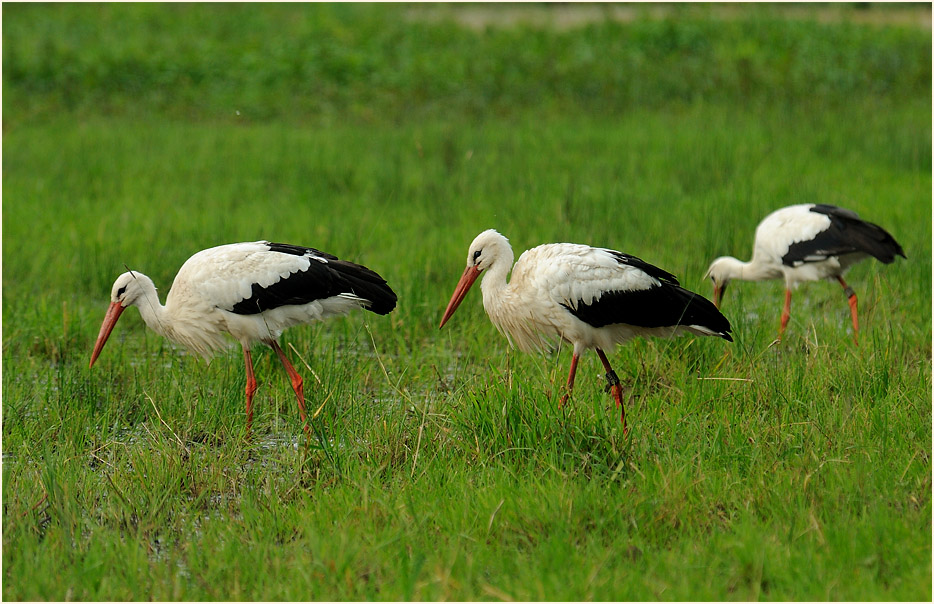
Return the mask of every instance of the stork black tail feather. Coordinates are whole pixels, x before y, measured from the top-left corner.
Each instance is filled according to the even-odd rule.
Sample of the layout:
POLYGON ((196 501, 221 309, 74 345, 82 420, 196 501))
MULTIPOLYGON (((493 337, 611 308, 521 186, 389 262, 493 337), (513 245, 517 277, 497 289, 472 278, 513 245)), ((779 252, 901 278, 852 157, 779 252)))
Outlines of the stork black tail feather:
POLYGON ((886 264, 893 262, 896 256, 906 257, 900 244, 884 229, 879 225, 860 219, 857 214, 849 210, 826 204, 818 204, 811 208, 812 212, 824 214, 830 217, 832 222, 831 228, 818 236, 825 250, 837 254, 859 251, 870 255, 886 264))
POLYGON ((712 302, 700 295, 668 282, 662 282, 657 286, 642 290, 614 291, 604 293, 599 299, 590 303, 578 302, 577 306, 565 305, 568 310, 579 319, 596 328, 611 324, 625 324, 647 328, 673 327, 680 326, 693 328, 696 333, 718 336, 732 342, 730 323, 712 302))
POLYGON ((397 296, 384 279, 378 274, 365 266, 342 260, 330 260, 328 264, 345 282, 342 289, 368 301, 367 310, 380 315, 386 315, 396 307, 397 296))
POLYGON ((676 306, 684 306, 683 314, 678 324, 686 326, 698 327, 711 332, 715 335, 732 343, 733 339, 730 333, 732 329, 730 322, 711 301, 700 295, 678 286, 673 286, 672 289, 676 290, 677 299, 676 306))
POLYGON ((857 247, 885 264, 892 263, 897 255, 907 258, 900 244, 883 228, 873 223, 861 221, 857 225, 853 225, 851 232, 857 247))

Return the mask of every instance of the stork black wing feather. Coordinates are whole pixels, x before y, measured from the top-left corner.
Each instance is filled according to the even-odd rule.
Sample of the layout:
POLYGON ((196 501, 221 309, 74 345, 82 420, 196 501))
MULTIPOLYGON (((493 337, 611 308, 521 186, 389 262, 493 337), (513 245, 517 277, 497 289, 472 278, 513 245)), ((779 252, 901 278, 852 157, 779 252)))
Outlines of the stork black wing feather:
POLYGON ((270 251, 310 257, 311 261, 305 270, 295 272, 266 287, 253 283, 251 296, 233 305, 232 312, 245 315, 256 314, 286 305, 301 305, 342 294, 352 294, 368 301, 367 309, 377 314, 385 315, 395 308, 397 296, 381 276, 364 266, 339 259, 335 256, 310 248, 285 244, 269 243, 270 251))
POLYGON ((831 222, 827 229, 817 234, 813 239, 792 244, 781 260, 787 266, 796 266, 803 263, 820 261, 829 257, 861 252, 872 256, 886 264, 893 262, 896 255, 905 256, 902 248, 892 236, 880 226, 861 219, 852 211, 826 204, 819 204, 812 207, 810 211, 828 216, 831 222))
POLYGON ((695 325, 705 327, 728 341, 732 341, 730 322, 707 298, 676 285, 665 283, 657 286, 642 290, 604 292, 599 299, 588 304, 578 301, 577 309, 564 305, 577 318, 596 328, 612 324, 625 324, 644 328, 671 327, 682 325, 695 325))
POLYGON ((653 277, 663 282, 669 283, 673 285, 679 285, 678 279, 672 274, 637 257, 612 250, 606 250, 616 258, 619 263, 634 267, 639 269, 653 277))
POLYGON ((269 251, 299 256, 309 255, 316 256, 330 260, 339 260, 336 256, 321 251, 314 248, 289 244, 270 242, 264 242, 269 246, 269 251))

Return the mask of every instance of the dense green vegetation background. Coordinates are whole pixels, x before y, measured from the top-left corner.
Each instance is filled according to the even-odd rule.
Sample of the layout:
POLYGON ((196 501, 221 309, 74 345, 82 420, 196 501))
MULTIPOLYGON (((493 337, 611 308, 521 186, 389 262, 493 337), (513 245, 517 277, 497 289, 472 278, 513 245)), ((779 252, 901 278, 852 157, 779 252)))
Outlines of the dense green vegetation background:
POLYGON ((715 4, 573 26, 463 25, 476 6, 13 4, 3 10, 3 599, 931 599, 931 33, 928 7, 872 5, 862 13, 926 11, 926 26, 852 23, 853 6, 838 7, 834 19, 790 18, 782 6, 746 6, 726 17, 715 4), (860 296, 861 345, 852 345, 846 301, 834 284, 809 284, 796 294, 787 338, 774 346, 782 284, 733 284, 724 308, 735 329, 735 344, 691 338, 633 342, 611 355, 626 386, 632 434, 624 438, 596 358, 585 357, 572 403, 557 408, 570 354, 518 355, 489 324, 474 293, 441 333, 436 326, 476 233, 493 226, 509 237, 517 251, 548 241, 573 241, 618 248, 674 272, 690 289, 711 293, 701 276, 715 255, 748 256, 756 223, 773 208, 800 202, 834 203, 854 209, 894 233, 909 257, 890 266, 863 262, 848 277, 860 296), (399 293, 399 308, 384 319, 363 313, 291 331, 283 339, 304 375, 317 439, 306 449, 289 385, 272 354, 258 354, 257 438, 244 443, 242 361, 236 348, 207 366, 147 332, 135 313, 126 314, 92 373, 86 366, 113 280, 127 266, 148 273, 165 294, 180 263, 204 246, 262 238, 312 245, 377 269, 399 293))

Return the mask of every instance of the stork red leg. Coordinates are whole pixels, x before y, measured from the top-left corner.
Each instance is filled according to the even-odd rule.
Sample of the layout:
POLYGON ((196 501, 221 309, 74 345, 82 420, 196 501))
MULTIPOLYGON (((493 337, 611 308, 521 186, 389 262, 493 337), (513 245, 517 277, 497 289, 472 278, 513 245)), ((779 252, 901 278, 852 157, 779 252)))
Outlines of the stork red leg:
POLYGON ((790 289, 785 289, 785 300, 781 318, 780 329, 778 338, 779 342, 782 338, 790 318, 790 309, 792 293, 790 289))
POLYGON ((254 373, 251 352, 248 348, 244 347, 243 350, 245 359, 246 373, 246 409, 247 423, 246 428, 248 439, 251 432, 253 412, 252 406, 253 397, 257 388, 257 384, 254 373))
POLYGON ((857 308, 857 297, 854 290, 845 282, 841 275, 837 277, 837 278, 844 290, 844 292, 848 299, 852 317, 852 321, 854 329, 854 342, 858 347, 858 336, 859 328, 857 308))
POLYGON ((621 421, 623 425, 624 433, 626 430, 625 410, 622 400, 622 394, 620 382, 618 376, 612 368, 605 354, 601 348, 595 348, 606 371, 606 377, 608 382, 608 386, 617 404, 621 411, 621 421))
POLYGON ((274 341, 269 344, 273 347, 286 370, 290 378, 292 386, 297 398, 300 415, 306 436, 309 435, 309 428, 307 424, 306 412, 303 391, 303 379, 296 371, 277 342, 274 341))
POLYGON ((566 392, 560 399, 559 403, 561 407, 566 403, 572 391, 575 379, 577 366, 579 358, 579 353, 574 353, 572 357, 571 364, 566 387, 566 392))

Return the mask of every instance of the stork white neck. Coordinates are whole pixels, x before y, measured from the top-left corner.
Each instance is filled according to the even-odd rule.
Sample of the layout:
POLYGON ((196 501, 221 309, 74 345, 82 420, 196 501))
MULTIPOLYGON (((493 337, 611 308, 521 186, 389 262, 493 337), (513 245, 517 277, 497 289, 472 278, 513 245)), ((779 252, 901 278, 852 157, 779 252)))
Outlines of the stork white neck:
POLYGON ((713 276, 720 283, 733 280, 758 281, 779 278, 783 275, 774 267, 766 263, 758 262, 755 257, 747 263, 733 257, 725 256, 716 259, 711 265, 707 275, 713 276))
POLYGON ((139 272, 133 272, 132 286, 128 288, 125 303, 137 307, 144 322, 149 328, 161 336, 175 340, 174 333, 168 326, 170 321, 167 315, 166 307, 161 304, 155 285, 149 277, 139 272))
POLYGON ((501 295, 504 290, 508 287, 507 277, 513 265, 514 255, 511 248, 507 243, 504 250, 498 250, 499 253, 493 258, 492 262, 484 272, 480 284, 483 295, 485 305, 488 297, 501 295))
POLYGON ((510 340, 526 351, 541 339, 526 324, 525 320, 530 314, 522 307, 528 303, 515 287, 516 276, 514 272, 511 282, 507 282, 507 277, 513 268, 514 254, 507 238, 490 228, 476 237, 469 248, 467 265, 474 268, 482 273, 480 284, 484 308, 493 323, 510 340))

